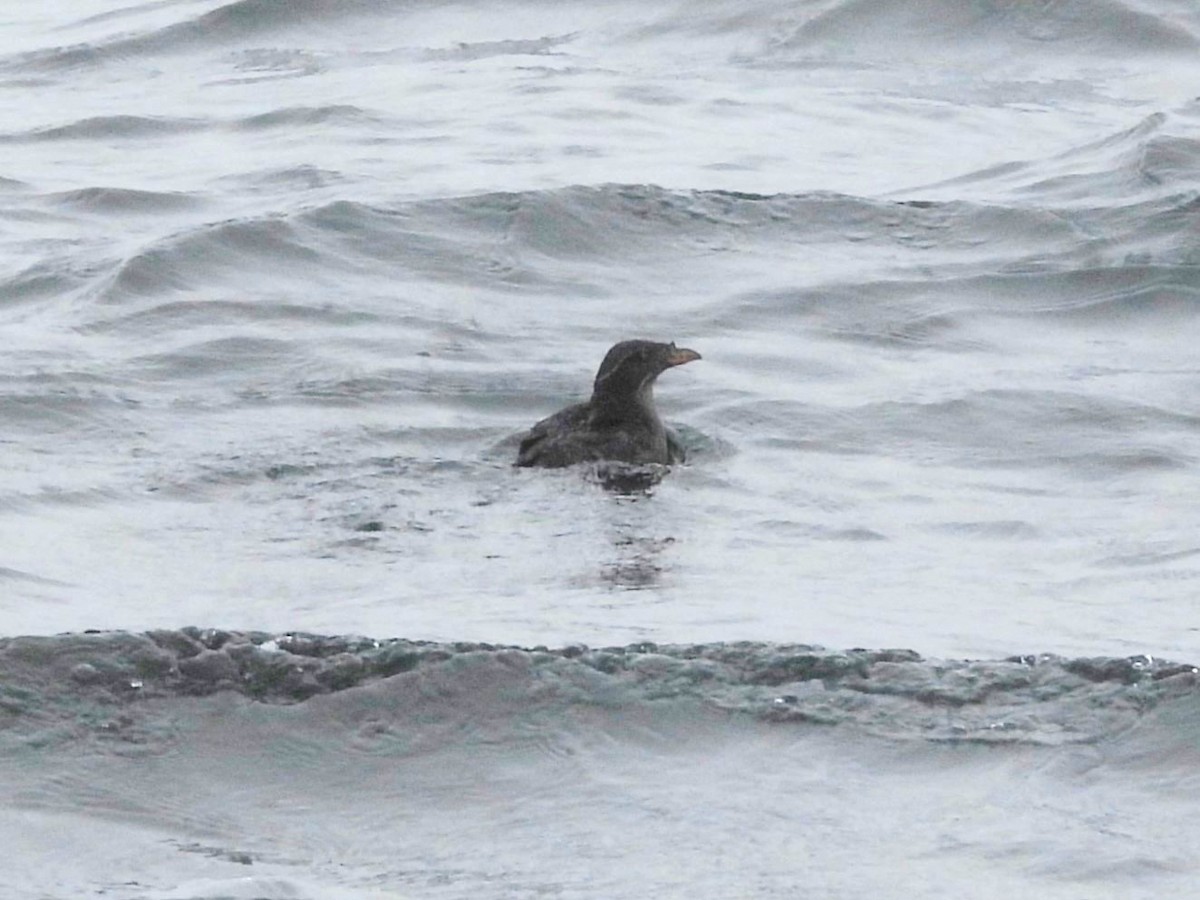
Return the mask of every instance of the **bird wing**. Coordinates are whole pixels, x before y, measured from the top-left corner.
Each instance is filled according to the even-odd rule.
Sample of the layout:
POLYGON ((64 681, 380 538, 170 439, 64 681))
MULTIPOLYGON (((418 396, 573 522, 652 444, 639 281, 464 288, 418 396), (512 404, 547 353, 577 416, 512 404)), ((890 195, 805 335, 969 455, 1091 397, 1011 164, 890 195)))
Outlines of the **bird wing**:
POLYGON ((569 435, 581 429, 586 423, 588 416, 588 403, 580 403, 562 410, 534 424, 520 441, 516 466, 533 466, 538 465, 549 466, 564 465, 565 463, 553 461, 554 451, 565 435, 569 435))

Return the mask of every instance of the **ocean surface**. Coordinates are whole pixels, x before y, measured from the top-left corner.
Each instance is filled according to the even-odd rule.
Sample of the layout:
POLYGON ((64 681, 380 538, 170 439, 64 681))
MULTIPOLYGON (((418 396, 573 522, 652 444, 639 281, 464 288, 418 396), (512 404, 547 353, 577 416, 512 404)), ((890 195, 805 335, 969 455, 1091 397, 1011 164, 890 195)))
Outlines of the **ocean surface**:
POLYGON ((1200 28, 1193 0, 667 0, 392 2, 385 0, 48 0, 0 10, 0 846, 0 895, 15 900, 357 900, 361 898, 1063 898, 1188 897, 1200 882, 1200 686, 1200 28), (605 350, 631 336, 676 341, 704 358, 661 377, 657 403, 690 455, 650 487, 615 490, 591 469, 516 470, 516 440, 531 423, 586 395, 605 350))

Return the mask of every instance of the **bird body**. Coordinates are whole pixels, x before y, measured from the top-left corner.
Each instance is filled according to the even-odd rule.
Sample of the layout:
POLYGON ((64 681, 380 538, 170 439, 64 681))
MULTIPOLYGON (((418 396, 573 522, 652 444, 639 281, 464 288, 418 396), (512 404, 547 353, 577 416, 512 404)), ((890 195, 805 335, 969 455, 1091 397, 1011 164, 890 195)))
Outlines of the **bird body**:
POLYGON ((521 440, 516 465, 556 468, 583 462, 609 460, 635 464, 670 464, 684 461, 684 449, 662 423, 653 402, 653 383, 663 370, 701 358, 697 352, 668 344, 641 340, 622 341, 610 349, 596 375, 591 398, 586 402, 570 406, 536 423, 521 440))

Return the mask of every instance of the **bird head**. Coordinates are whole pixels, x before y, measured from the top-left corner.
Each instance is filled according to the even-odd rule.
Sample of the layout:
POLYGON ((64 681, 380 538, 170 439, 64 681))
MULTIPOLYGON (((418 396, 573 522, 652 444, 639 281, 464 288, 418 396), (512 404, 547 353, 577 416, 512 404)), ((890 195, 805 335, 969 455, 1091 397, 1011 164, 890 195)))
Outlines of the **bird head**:
POLYGON ((627 340, 615 344, 607 353, 599 368, 594 383, 594 392, 598 394, 619 395, 638 394, 647 389, 664 370, 702 358, 695 350, 679 348, 673 343, 663 343, 646 340, 627 340))

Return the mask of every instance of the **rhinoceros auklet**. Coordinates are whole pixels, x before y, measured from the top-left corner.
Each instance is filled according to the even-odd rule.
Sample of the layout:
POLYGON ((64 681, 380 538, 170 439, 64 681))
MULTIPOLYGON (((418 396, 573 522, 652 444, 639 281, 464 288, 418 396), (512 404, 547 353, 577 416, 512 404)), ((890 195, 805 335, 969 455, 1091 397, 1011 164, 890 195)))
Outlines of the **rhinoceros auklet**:
POLYGON ((696 351, 647 340, 627 340, 616 344, 608 351, 596 374, 591 400, 566 408, 534 425, 521 440, 516 466, 562 467, 588 461, 611 460, 635 464, 683 462, 684 449, 664 426, 655 409, 652 392, 655 380, 664 370, 702 358, 696 351))

